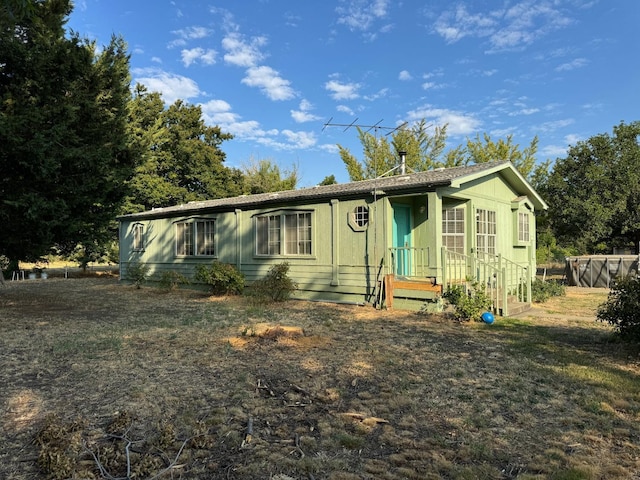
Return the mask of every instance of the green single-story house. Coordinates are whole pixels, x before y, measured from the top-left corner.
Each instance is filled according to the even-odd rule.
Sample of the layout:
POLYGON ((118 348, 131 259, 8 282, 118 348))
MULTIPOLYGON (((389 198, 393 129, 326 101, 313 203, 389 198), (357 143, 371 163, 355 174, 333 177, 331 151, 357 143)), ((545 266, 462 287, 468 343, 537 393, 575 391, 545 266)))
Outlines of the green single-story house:
POLYGON ((218 261, 235 265, 244 274, 248 284, 265 275, 272 265, 286 261, 290 264, 290 276, 300 286, 295 298, 416 309, 430 304, 438 309, 440 295, 450 284, 476 281, 485 286, 493 297, 495 313, 507 314, 512 305, 530 303, 531 280, 535 274, 535 213, 548 206, 510 162, 496 162, 392 176, 356 182, 196 202, 120 216, 120 276, 126 280, 128 266, 136 261, 147 265, 152 279, 171 269, 192 278, 196 265, 218 261))

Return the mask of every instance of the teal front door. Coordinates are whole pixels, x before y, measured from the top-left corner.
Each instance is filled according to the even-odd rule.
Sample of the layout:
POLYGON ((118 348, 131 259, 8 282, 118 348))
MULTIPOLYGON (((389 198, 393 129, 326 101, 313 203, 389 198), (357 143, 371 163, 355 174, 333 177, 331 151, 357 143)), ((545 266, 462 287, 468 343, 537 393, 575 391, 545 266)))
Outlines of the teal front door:
POLYGON ((411 207, 404 205, 394 205, 393 224, 393 245, 395 248, 395 274, 402 276, 411 276, 411 257, 410 253, 411 241, 411 207))

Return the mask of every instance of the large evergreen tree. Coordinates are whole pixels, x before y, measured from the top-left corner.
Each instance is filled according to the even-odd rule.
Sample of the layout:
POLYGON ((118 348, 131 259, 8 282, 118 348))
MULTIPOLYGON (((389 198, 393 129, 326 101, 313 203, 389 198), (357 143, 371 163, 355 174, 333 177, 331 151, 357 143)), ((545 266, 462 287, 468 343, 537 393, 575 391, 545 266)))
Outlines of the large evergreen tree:
POLYGON ((129 59, 124 41, 117 37, 97 55, 95 45, 82 40, 77 34, 66 35, 64 24, 72 8, 70 0, 29 1, 28 14, 1 23, 0 40, 0 181, 0 253, 15 261, 37 258, 55 244, 69 250, 78 243, 89 244, 101 243, 111 233, 109 229, 125 194, 126 180, 131 176, 136 160, 130 148, 126 124, 127 104, 130 98, 129 59))
POLYGON ((136 151, 142 155, 142 160, 131 183, 131 193, 125 210, 131 212, 195 201, 243 194, 243 172, 224 166, 225 154, 219 147, 223 141, 231 139, 232 135, 222 132, 220 128, 207 126, 203 121, 201 108, 179 100, 165 109, 160 93, 150 92, 143 85, 137 85, 130 106, 129 127, 133 138, 136 151))

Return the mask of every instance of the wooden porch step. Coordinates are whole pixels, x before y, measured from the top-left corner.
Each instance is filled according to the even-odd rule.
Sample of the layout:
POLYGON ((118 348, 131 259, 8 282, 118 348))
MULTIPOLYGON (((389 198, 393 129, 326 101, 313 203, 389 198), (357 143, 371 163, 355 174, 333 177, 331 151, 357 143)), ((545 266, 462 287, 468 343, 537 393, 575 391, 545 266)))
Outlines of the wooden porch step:
POLYGON ((433 292, 437 295, 441 295, 443 290, 442 285, 434 284, 433 280, 425 278, 395 277, 392 273, 384 276, 384 290, 386 307, 392 310, 393 302, 394 290, 399 289, 413 291, 433 292))

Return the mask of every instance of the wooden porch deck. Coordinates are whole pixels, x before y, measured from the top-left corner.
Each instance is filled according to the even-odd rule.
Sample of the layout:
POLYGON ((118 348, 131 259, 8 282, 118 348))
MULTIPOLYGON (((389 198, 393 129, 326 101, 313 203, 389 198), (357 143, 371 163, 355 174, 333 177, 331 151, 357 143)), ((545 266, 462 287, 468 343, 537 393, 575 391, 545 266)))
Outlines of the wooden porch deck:
POLYGON ((387 309, 392 309, 393 307, 394 289, 400 289, 414 291, 432 292, 437 295, 441 295, 443 290, 442 285, 436 284, 433 279, 425 278, 419 278, 399 276, 397 277, 393 274, 388 274, 384 276, 384 284, 385 304, 387 309))

